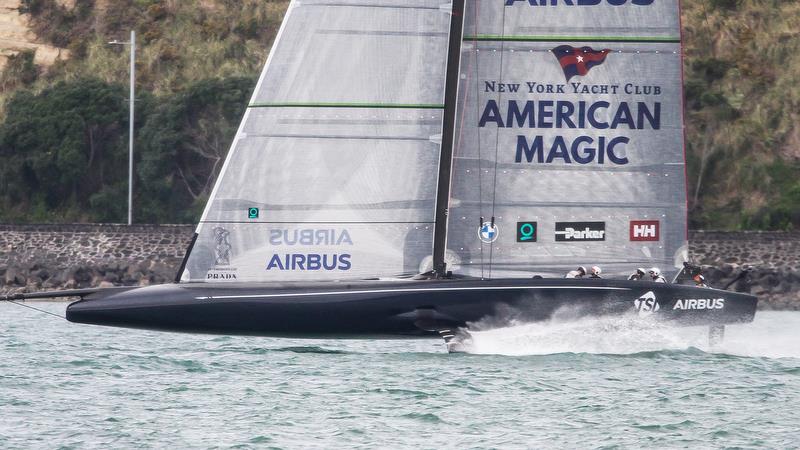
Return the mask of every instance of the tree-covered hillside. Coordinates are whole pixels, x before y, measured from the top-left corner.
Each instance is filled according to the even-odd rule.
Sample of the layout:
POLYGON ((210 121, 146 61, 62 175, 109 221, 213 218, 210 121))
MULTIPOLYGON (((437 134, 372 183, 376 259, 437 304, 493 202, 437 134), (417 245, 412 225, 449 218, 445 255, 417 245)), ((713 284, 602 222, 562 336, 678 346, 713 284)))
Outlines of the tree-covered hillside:
POLYGON ((693 227, 709 228, 778 229, 800 228, 800 83, 800 2, 780 0, 683 0, 683 21, 686 57, 685 61, 687 108, 687 132, 691 217, 693 227))
MULTIPOLYGON (((264 0, 74 0, 22 0, 22 11, 30 17, 30 26, 42 42, 69 50, 70 57, 48 68, 37 66, 31 52, 22 52, 10 58, 0 77, 0 161, 0 222, 125 221, 126 208, 127 158, 127 48, 106 44, 110 39, 126 40, 132 27, 138 33, 140 50, 137 60, 137 170, 135 216, 139 222, 193 222, 202 208, 288 2, 264 0)), ((742 229, 800 229, 800 69, 800 3, 780 0, 683 0, 690 203, 693 228, 742 229)))
POLYGON ((137 30, 137 79, 135 221, 158 223, 196 222, 212 186, 289 1, 242 0, 166 1, 140 0, 76 0, 72 6, 56 0, 22 0, 22 10, 30 16, 30 25, 40 39, 70 51, 71 58, 47 68, 35 66, 32 52, 22 52, 9 60, 0 78, 3 102, 0 134, 0 208, 0 222, 124 222, 127 216, 128 94, 129 59, 127 47, 107 44, 112 40, 127 41, 131 29, 137 30))

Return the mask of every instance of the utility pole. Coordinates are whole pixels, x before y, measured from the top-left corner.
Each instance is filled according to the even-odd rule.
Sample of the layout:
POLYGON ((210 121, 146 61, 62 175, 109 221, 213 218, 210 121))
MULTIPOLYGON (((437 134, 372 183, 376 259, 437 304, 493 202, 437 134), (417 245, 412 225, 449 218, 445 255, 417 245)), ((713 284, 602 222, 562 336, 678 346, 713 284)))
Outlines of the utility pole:
POLYGON ((130 87, 129 110, 129 172, 128 195, 128 225, 132 225, 133 219, 133 185, 134 175, 133 171, 134 159, 134 129, 135 107, 135 68, 136 38, 135 31, 131 30, 130 35, 130 39, 127 43, 115 40, 108 43, 114 45, 130 45, 130 87))

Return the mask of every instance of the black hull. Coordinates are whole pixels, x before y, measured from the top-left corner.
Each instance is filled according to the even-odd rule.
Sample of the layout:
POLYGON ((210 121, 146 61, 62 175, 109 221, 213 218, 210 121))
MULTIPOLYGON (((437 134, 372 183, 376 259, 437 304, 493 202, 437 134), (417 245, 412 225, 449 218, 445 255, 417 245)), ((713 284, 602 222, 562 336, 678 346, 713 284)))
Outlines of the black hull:
POLYGON ((436 330, 469 326, 473 329, 483 329, 506 325, 509 321, 532 322, 547 320, 558 311, 560 317, 575 317, 617 315, 650 316, 682 326, 744 323, 753 321, 758 299, 746 294, 669 284, 608 280, 515 279, 511 280, 448 280, 336 283, 296 286, 176 284, 107 292, 99 291, 69 305, 66 318, 73 322, 166 331, 255 336, 347 338, 437 336, 436 330))

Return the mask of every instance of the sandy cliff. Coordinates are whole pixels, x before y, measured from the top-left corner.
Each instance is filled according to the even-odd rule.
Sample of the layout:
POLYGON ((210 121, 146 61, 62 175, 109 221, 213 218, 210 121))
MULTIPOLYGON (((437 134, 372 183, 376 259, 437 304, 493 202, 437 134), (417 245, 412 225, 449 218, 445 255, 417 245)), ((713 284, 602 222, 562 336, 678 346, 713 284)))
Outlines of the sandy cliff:
MULTIPOLYGON (((69 54, 67 50, 48 45, 37 40, 29 25, 28 17, 20 12, 21 0, 0 0, 0 71, 5 65, 9 56, 15 55, 24 50, 35 50, 35 64, 43 66, 51 65, 60 58, 67 58, 69 54)), ((73 7, 74 0, 61 0, 58 2, 67 7, 73 7)))

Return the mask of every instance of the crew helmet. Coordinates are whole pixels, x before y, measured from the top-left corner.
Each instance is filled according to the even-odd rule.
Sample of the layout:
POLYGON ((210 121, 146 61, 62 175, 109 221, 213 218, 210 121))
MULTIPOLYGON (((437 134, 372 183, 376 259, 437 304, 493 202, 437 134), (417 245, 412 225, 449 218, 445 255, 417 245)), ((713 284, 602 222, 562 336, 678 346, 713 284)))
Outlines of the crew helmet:
POLYGON ((591 275, 599 276, 600 275, 602 271, 600 267, 598 266, 592 266, 591 269, 591 275))
POLYGON ((581 266, 580 265, 577 269, 577 271, 581 273, 583 275, 587 274, 587 271, 585 267, 581 266))
POLYGON ((659 268, 655 267, 651 267, 648 272, 651 277, 653 278, 657 278, 661 276, 661 272, 659 268))
POLYGON ((693 277, 693 279, 694 281, 701 284, 704 284, 706 280, 705 281, 705 277, 702 274, 698 274, 693 277))
POLYGON ((647 273, 645 269, 643 268, 638 268, 637 267, 636 272, 639 276, 643 276, 647 273))

